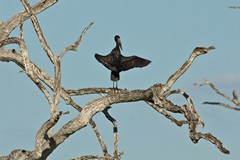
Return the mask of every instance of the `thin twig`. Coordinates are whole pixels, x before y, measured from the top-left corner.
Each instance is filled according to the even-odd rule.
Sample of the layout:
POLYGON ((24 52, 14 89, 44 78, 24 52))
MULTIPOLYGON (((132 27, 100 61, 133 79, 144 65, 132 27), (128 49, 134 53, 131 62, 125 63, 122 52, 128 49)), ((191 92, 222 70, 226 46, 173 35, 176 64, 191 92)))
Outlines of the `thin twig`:
POLYGON ((230 101, 232 100, 232 98, 223 93, 213 85, 213 83, 208 82, 210 81, 205 80, 205 82, 201 84, 195 83, 194 84, 194 85, 199 86, 209 86, 218 94, 230 101))
POLYGON ((107 147, 104 142, 96 126, 96 123, 92 120, 89 121, 89 122, 92 128, 93 129, 96 136, 99 142, 103 152, 104 157, 105 156, 110 156, 110 154, 108 152, 107 147))
POLYGON ((219 102, 209 102, 205 101, 207 102, 203 102, 203 104, 216 105, 222 106, 226 108, 238 111, 240 111, 240 108, 230 106, 230 105, 225 103, 219 102))
POLYGON ((229 6, 229 8, 234 9, 240 9, 240 6, 229 6))
POLYGON ((55 57, 52 51, 48 45, 46 40, 44 36, 40 26, 34 12, 32 8, 28 2, 27 0, 21 0, 22 3, 27 12, 30 14, 30 18, 31 20, 38 37, 40 43, 42 47, 47 54, 52 63, 55 63, 55 57))
POLYGON ((225 103, 219 102, 203 102, 203 104, 216 105, 223 106, 223 107, 238 111, 240 111, 240 102, 238 100, 238 96, 234 90, 232 93, 233 97, 232 98, 227 95, 223 93, 216 87, 215 86, 214 84, 206 80, 205 81, 204 83, 194 83, 194 85, 202 87, 200 86, 208 86, 213 89, 216 93, 220 95, 229 101, 235 104, 238 107, 233 107, 230 105, 225 103))
POLYGON ((94 23, 95 22, 91 22, 82 32, 80 36, 77 41, 73 44, 67 47, 59 54, 58 59, 61 59, 68 51, 73 50, 71 51, 76 51, 78 46, 79 46, 86 32, 94 23))

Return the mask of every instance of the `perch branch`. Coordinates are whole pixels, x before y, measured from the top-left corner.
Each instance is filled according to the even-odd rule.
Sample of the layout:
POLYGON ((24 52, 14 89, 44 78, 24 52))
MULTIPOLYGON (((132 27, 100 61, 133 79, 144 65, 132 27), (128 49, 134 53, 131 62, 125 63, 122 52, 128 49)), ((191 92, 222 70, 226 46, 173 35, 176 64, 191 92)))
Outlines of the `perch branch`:
MULTIPOLYGON (((81 89, 69 89, 65 91, 71 96, 77 96, 89 94, 108 94, 115 93, 116 91, 116 89, 112 88, 85 88, 81 89)), ((122 91, 122 89, 118 89, 118 91, 122 91)))
MULTIPOLYGON (((79 130, 85 127, 89 122, 89 121, 96 113, 101 112, 112 105, 113 104, 128 102, 143 101, 145 101, 153 103, 153 94, 154 96, 153 90, 157 89, 157 86, 153 86, 146 90, 135 90, 129 91, 125 90, 115 94, 107 95, 103 97, 94 100, 90 102, 84 107, 79 115, 75 118, 66 124, 58 131, 53 136, 53 141, 55 145, 59 145, 60 144, 67 138, 78 130, 79 130)), ((198 139, 202 138, 203 137, 198 137, 199 134, 195 135, 198 122, 198 120, 192 111, 192 110, 185 106, 179 107, 176 106, 168 100, 163 96, 160 104, 153 104, 161 106, 162 107, 168 111, 175 113, 183 113, 186 118, 189 124, 189 131, 191 140, 196 143, 198 139)), ((225 148, 213 139, 212 138, 210 142, 211 142, 218 145, 219 150, 223 152, 224 153, 229 153, 225 148)), ((55 148, 50 148, 52 149, 48 149, 45 153, 46 155, 51 153, 51 151, 55 148)), ((47 143, 43 146, 50 146, 54 144, 49 144, 47 143)))

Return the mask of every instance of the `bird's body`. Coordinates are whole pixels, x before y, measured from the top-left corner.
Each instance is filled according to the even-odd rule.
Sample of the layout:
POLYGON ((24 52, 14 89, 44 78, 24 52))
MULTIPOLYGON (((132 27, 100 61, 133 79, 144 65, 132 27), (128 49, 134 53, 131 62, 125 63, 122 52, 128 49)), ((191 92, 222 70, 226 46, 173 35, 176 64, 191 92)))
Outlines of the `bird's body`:
MULTIPOLYGON (((97 54, 95 54, 95 58, 102 64, 111 71, 111 77, 110 77, 112 81, 117 83, 118 80, 120 80, 120 74, 118 74, 122 71, 126 71, 130 69, 138 67, 140 68, 145 66, 149 64, 151 61, 148 60, 134 55, 135 56, 132 56, 126 57, 122 55, 120 49, 122 49, 122 46, 119 35, 115 36, 116 47, 112 49, 112 50, 108 55, 104 56, 97 54)), ((114 88, 114 85, 113 86, 114 88)), ((116 87, 117 89, 117 86, 116 87)))

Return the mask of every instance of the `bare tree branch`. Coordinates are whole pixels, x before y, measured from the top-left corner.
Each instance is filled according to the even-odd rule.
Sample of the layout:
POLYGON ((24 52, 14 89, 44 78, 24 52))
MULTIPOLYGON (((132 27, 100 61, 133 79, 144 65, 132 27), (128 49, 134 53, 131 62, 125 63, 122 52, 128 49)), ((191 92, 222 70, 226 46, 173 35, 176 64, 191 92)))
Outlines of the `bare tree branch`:
POLYGON ((233 97, 232 98, 229 96, 223 93, 217 88, 214 85, 214 84, 206 80, 205 81, 204 83, 194 83, 194 85, 202 87, 200 86, 208 86, 212 89, 218 94, 223 97, 237 106, 238 107, 233 107, 230 105, 225 103, 219 102, 203 102, 203 104, 216 105, 223 106, 223 107, 238 111, 240 111, 240 102, 238 100, 238 94, 237 96, 236 91, 233 91, 232 93, 233 97))
POLYGON ((57 113, 53 115, 52 115, 50 119, 44 123, 38 132, 36 138, 35 149, 32 155, 31 156, 32 159, 37 159, 41 157, 42 155, 42 147, 44 140, 44 139, 48 132, 58 121, 60 117, 60 116, 64 113, 60 112, 58 113, 57 113))
POLYGON ((36 16, 35 15, 35 14, 32 8, 28 2, 27 0, 21 0, 22 3, 27 12, 30 14, 30 18, 31 20, 38 37, 40 43, 42 47, 47 54, 52 63, 56 64, 55 63, 56 58, 55 58, 54 54, 48 45, 46 40, 41 29, 36 16))
POLYGON ((61 84, 61 64, 59 60, 56 60, 54 66, 54 84, 53 93, 54 91, 53 98, 54 107, 51 112, 51 113, 56 114, 54 113, 58 112, 58 107, 60 102, 60 98, 61 84))
POLYGON ((240 6, 229 6, 229 8, 234 9, 240 9, 240 6))
POLYGON ((201 47, 196 47, 193 51, 188 60, 177 70, 174 74, 170 76, 163 88, 164 88, 163 91, 168 91, 179 77, 181 77, 191 65, 196 57, 200 55, 202 55, 208 53, 208 51, 215 49, 215 47, 213 46, 211 46, 207 48, 201 47))
MULTIPOLYGON (((134 91, 122 90, 116 93, 112 93, 102 98, 106 98, 105 101, 97 102, 93 103, 95 104, 89 105, 91 106, 89 109, 88 105, 82 110, 81 111, 81 116, 72 121, 67 124, 61 128, 64 130, 59 130, 53 137, 53 141, 49 142, 45 142, 44 146, 48 146, 51 145, 47 143, 53 143, 54 141, 55 147, 51 148, 47 154, 45 151, 45 155, 47 155, 51 153, 50 151, 52 151, 60 144, 69 136, 78 130, 86 126, 92 116, 96 114, 97 112, 102 111, 109 106, 114 103, 118 103, 134 101, 142 100, 144 101, 148 101, 152 103, 151 97, 154 93, 148 89, 148 90, 143 91, 139 90, 134 91), (148 93, 148 96, 144 98, 142 97, 139 99, 128 99, 128 98, 133 96, 127 95, 131 93, 135 96, 132 97, 134 97, 138 95, 146 95, 143 93, 148 93), (85 114, 86 110, 91 111, 92 114, 88 113, 89 114, 85 114), (99 105, 103 108, 94 108, 99 105), (79 118, 84 116, 84 119, 79 118), (101 104, 105 104, 102 107, 101 104), (78 123, 80 122, 86 122, 84 123, 78 123), (77 124, 74 123, 76 120, 77 124), (134 94, 134 92, 138 92, 136 93, 134 94), (85 119, 87 118, 88 120, 85 119)), ((193 110, 187 110, 186 107, 179 108, 173 107, 172 103, 169 101, 165 99, 165 97, 170 95, 171 92, 165 92, 168 93, 164 96, 161 96, 161 93, 163 93, 163 86, 165 85, 154 85, 156 88, 156 92, 155 90, 154 94, 159 94, 160 92, 160 98, 162 98, 158 101, 155 100, 155 103, 159 106, 163 106, 169 111, 176 113, 185 113, 185 117, 190 117, 192 118, 188 118, 188 122, 192 121, 193 123, 199 122, 199 118, 198 120, 195 115, 193 118, 192 116, 189 116, 193 110), (159 105, 158 102, 162 102, 159 105)), ((185 121, 181 121, 182 125, 187 123, 185 121)), ((62 88, 61 92, 65 92, 64 88, 63 90, 62 88)), ((106 90, 102 88, 102 91, 106 92, 106 90)), ((197 125, 195 124, 194 125, 190 125, 195 127, 197 125)), ((165 115, 167 117, 171 117, 166 114, 165 115)), ((171 119, 176 122, 178 122, 172 118, 171 119)), ((90 91, 94 90, 95 89, 90 89, 90 91)), ((225 149, 221 149, 222 152, 225 149)), ((66 98, 69 100, 69 97, 66 98)), ((180 122, 177 124, 180 125, 180 122)), ((53 82, 50 83, 53 84, 53 82)), ((22 64, 21 60, 20 61, 22 64)))
POLYGON ((20 25, 20 39, 24 39, 24 35, 23 26, 23 22, 21 22, 20 25))
MULTIPOLYGON (((89 94, 107 94, 116 93, 116 89, 112 88, 84 88, 80 89, 67 89, 66 92, 71 96, 77 96, 89 94)), ((118 89, 118 91, 122 91, 122 89, 118 89)))
POLYGON ((196 113, 196 109, 195 108, 192 100, 187 93, 182 90, 178 89, 176 90, 172 90, 166 93, 165 96, 168 97, 173 94, 179 94, 183 95, 186 100, 187 100, 188 104, 189 107, 191 111, 199 123, 201 124, 202 128, 203 128, 205 124, 204 123, 201 119, 197 112, 196 113))
POLYGON ((113 128, 114 142, 114 158, 116 159, 120 159, 120 158, 123 153, 119 152, 118 151, 118 132, 117 121, 109 114, 108 109, 111 109, 109 108, 105 108, 107 109, 103 110, 103 112, 106 118, 113 124, 113 128))
MULTIPOLYGON (((149 102, 145 102, 148 104, 155 110, 163 115, 172 122, 174 122, 177 126, 181 127, 182 125, 190 123, 186 120, 178 120, 176 119, 170 114, 166 111, 164 110, 167 109, 159 105, 156 105, 156 104, 149 102)), ((170 107, 167 105, 174 105, 172 104, 167 103, 164 105, 170 107)), ((179 105, 178 108, 180 108, 179 105)))
MULTIPOLYGON (((3 22, 1 26, 0 24, 0 41, 8 37, 13 30, 21 23, 22 23, 30 17, 30 15, 25 11, 23 11, 17 14, 6 22, 3 22)), ((34 5, 33 6, 33 10, 35 14, 37 14, 52 6, 53 5, 59 1, 57 0, 42 0, 34 5)))
POLYGON ((67 47, 59 54, 58 59, 61 59, 68 51, 73 50, 71 51, 76 51, 78 46, 79 46, 86 32, 94 23, 95 22, 91 22, 82 32, 80 36, 76 42, 74 44, 67 47))
POLYGON ((240 108, 230 106, 230 105, 225 103, 219 102, 209 102, 205 101, 207 102, 203 102, 203 104, 216 105, 222 106, 226 108, 238 111, 240 111, 240 108))
MULTIPOLYGON (((22 60, 20 56, 16 61, 15 57, 19 55, 15 54, 17 55, 11 55, 11 58, 15 59, 14 61, 24 70, 25 70, 30 67, 22 66, 25 64, 31 65, 29 66, 33 67, 31 71, 33 70, 36 71, 37 69, 37 75, 39 76, 38 72, 39 74, 43 73, 45 74, 41 76, 36 78, 33 75, 26 72, 28 75, 44 94, 46 98, 47 98, 52 109, 54 109, 54 112, 52 110, 52 114, 57 112, 57 110, 55 106, 58 106, 60 98, 60 89, 62 92, 61 83, 60 85, 61 76, 60 67, 61 69, 60 62, 61 61, 57 61, 55 65, 55 81, 53 82, 51 81, 51 77, 48 75, 34 64, 33 63, 29 61, 28 56, 25 56, 25 59, 29 62, 25 63, 22 60), (54 104, 47 90, 41 83, 37 78, 40 78, 46 84, 53 90, 54 94, 54 104), (50 83, 46 83, 46 78, 49 82, 50 79, 50 83)), ((20 35, 21 39, 15 38, 8 38, 3 41, 1 41, 1 47, 8 44, 12 43, 16 43, 19 44, 20 48, 20 52, 27 51, 26 53, 28 53, 27 49, 26 49, 24 40, 23 39, 23 28, 21 23, 20 28, 20 35)), ((69 96, 65 97, 66 102, 72 105, 78 110, 80 111, 82 109, 78 108, 81 106, 76 105, 69 96)), ((7 58, 3 56, 4 57, 1 57, 3 61, 9 61, 9 58, 7 58)), ((93 127, 95 133, 99 135, 99 133, 97 130, 96 125, 94 129, 93 127)), ((94 124, 94 121, 91 120, 91 124, 94 124)), ((40 30, 40 25, 39 27, 37 23, 37 26, 40 30)), ((101 138, 97 138, 103 142, 101 138)), ((35 19, 36 22, 38 21, 35 19)), ((14 52, 12 53, 15 53, 15 49, 14 52)), ((93 125, 90 126, 94 127, 93 125)), ((8 52, 3 52, 6 53, 8 52)))
POLYGON ((73 160, 116 160, 116 159, 110 156, 102 156, 104 157, 99 156, 89 155, 87 156, 82 156, 78 158, 70 159, 73 160))
POLYGON ((89 122, 94 131, 94 132, 96 135, 102 149, 103 153, 103 155, 109 157, 110 155, 108 152, 107 147, 104 142, 96 126, 96 123, 92 120, 89 121, 89 122))
MULTIPOLYGON (((166 99, 166 97, 178 91, 170 92, 166 92, 166 95, 161 95, 163 92, 163 85, 157 84, 146 90, 135 90, 131 91, 125 90, 121 90, 118 92, 110 94, 98 99, 94 100, 86 105, 81 111, 80 115, 62 127, 57 133, 52 136, 52 141, 44 143, 43 148, 47 148, 45 150, 43 149, 44 154, 43 157, 46 156, 46 157, 60 144, 67 138, 78 130, 86 126, 95 114, 102 111, 108 107, 113 104, 126 102, 139 101, 144 101, 149 102, 162 108, 174 113, 185 113, 185 117, 187 117, 187 121, 180 121, 179 124, 180 126, 180 122, 183 124, 187 124, 192 121, 191 128, 196 128, 198 121, 200 120, 196 117, 195 113, 191 114, 194 111, 184 106, 182 107, 177 107, 172 103, 166 99), (160 93, 159 97, 160 95, 160 100, 157 101, 156 96, 160 93), (48 146, 53 146, 49 150, 48 146), (155 97, 152 96, 155 94, 155 97)), ((22 64, 21 58, 17 58, 19 55, 12 60, 22 64)), ((194 141, 196 138, 191 132, 191 137, 194 141)), ((224 148, 221 145, 220 149, 226 153, 224 148)), ((67 92, 63 88, 60 92, 67 92)), ((11 57, 11 54, 16 54, 12 53, 6 56, 11 57)), ((214 141, 215 145, 220 143, 217 143, 214 141)), ((2 56, 0 55, 0 61, 2 56)), ((103 91, 107 91, 104 88, 103 91)), ((60 95, 65 98, 62 94, 60 95)), ((66 97, 68 99, 70 97, 66 97)), ((172 119, 174 122, 173 118, 172 119)))

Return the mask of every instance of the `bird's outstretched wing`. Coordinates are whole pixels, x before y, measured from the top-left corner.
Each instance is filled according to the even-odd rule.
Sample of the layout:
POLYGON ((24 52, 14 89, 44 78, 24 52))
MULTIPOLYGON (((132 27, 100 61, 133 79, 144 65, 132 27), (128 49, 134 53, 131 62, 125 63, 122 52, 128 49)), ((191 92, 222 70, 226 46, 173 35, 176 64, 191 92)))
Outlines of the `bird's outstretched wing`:
POLYGON ((105 67, 112 71, 116 71, 116 66, 115 68, 114 63, 112 55, 108 54, 109 55, 104 56, 97 54, 95 54, 95 59, 96 57, 97 61, 104 65, 105 67))
POLYGON ((121 58, 121 62, 120 71, 124 71, 134 68, 141 68, 146 66, 150 63, 152 62, 148 60, 137 56, 132 56, 128 57, 122 56, 121 58))

